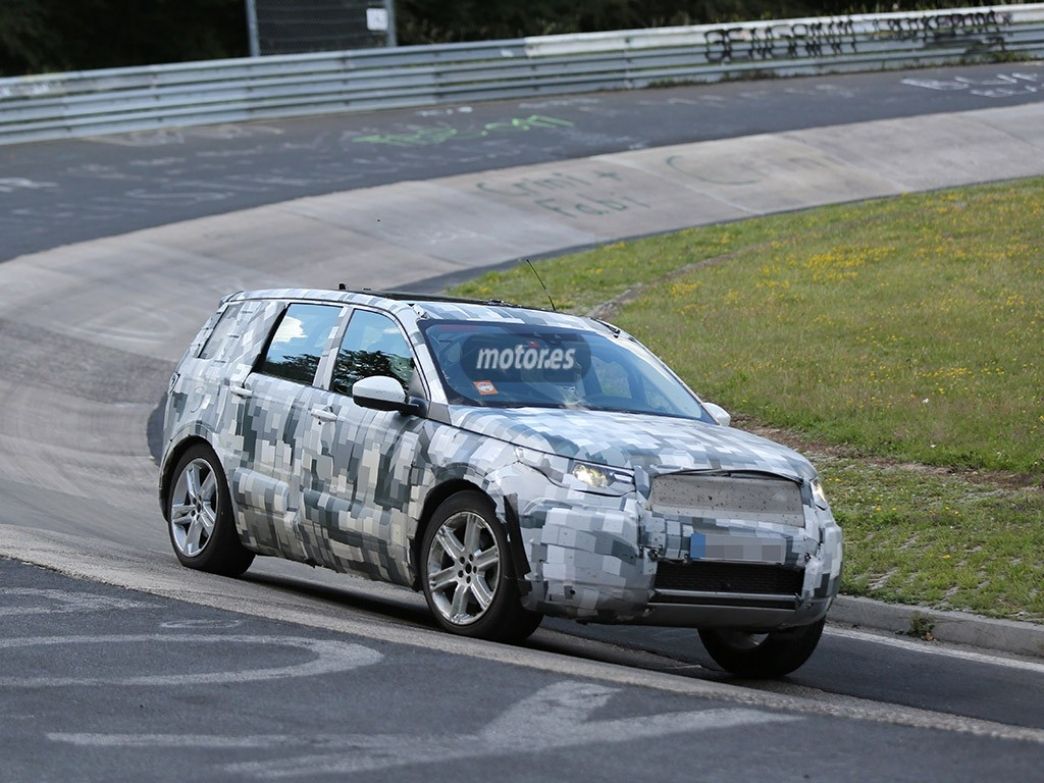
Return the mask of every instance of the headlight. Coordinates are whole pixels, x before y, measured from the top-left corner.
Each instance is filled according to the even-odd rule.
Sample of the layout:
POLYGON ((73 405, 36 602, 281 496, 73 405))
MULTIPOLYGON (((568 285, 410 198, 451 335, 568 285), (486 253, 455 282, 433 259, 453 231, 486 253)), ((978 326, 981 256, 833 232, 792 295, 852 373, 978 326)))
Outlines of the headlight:
POLYGON ((609 486, 616 481, 616 472, 604 467, 600 466, 577 462, 574 462, 570 472, 573 477, 590 486, 596 488, 604 488, 609 486))
POLYGON ((821 482, 817 479, 815 479, 810 482, 811 493, 816 506, 823 510, 829 510, 829 504, 823 490, 821 482))
POLYGON ((516 447, 516 454, 520 462, 543 473, 552 483, 565 488, 580 491, 593 491, 600 494, 621 495, 634 490, 634 475, 632 471, 588 463, 545 454, 521 447, 516 447))

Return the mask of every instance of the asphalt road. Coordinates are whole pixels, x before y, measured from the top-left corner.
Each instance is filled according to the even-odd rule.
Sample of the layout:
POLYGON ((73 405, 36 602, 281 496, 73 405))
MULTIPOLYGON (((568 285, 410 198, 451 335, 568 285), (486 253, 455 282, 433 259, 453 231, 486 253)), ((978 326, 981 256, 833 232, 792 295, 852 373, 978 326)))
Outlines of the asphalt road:
POLYGON ((294 198, 386 184, 680 143, 1040 101, 1044 95, 1044 69, 1037 62, 716 84, 366 113, 136 133, 72 141, 0 146, 0 260, 65 244, 294 198))
MULTIPOLYGON (((159 518, 145 428, 176 356, 217 288, 252 271, 174 257, 143 272, 93 247, 59 251, 83 264, 82 270, 28 258, 0 267, 0 549, 100 580, 162 595, 130 593, 6 562, 0 569, 0 780, 184 777, 186 764, 206 779, 299 776, 441 777, 496 774, 514 780, 593 777, 610 781, 659 777, 728 780, 751 775, 783 779, 879 780, 1031 779, 1044 764, 1044 674, 1040 664, 832 628, 809 664, 784 682, 739 682, 712 669, 693 631, 589 627, 551 621, 522 649, 466 642, 433 632, 422 601, 412 593, 262 558, 242 580, 214 580, 177 568, 159 518), (688 713, 738 708, 758 714, 712 713, 714 729, 688 713)), ((0 149, 0 257, 301 195, 705 138, 1039 100, 1040 67, 1023 64, 687 88, 440 109, 244 125, 0 149)), ((380 267, 358 264, 363 283, 381 278, 380 267)))
MULTIPOLYGON (((732 780, 752 777, 784 781, 1032 780, 1044 759, 1044 732, 992 737, 993 725, 953 722, 946 715, 862 712, 823 693, 802 705, 738 687, 723 698, 664 687, 646 687, 433 650, 221 611, 70 578, 0 559, 0 781, 55 780, 233 780, 266 779, 455 780, 495 776, 507 780, 732 780)), ((557 634, 541 630, 529 648, 555 650, 557 634)))
MULTIPOLYGON (((793 674, 775 683, 744 680, 723 673, 704 650, 697 632, 693 629, 589 625, 558 619, 546 619, 527 647, 641 668, 810 698, 859 699, 1044 730, 1044 662, 1021 665, 1026 662, 1000 655, 830 625, 811 660, 793 674)), ((435 628, 421 595, 388 587, 378 590, 365 581, 341 576, 316 584, 315 573, 294 567, 275 573, 248 573, 247 579, 276 589, 303 594, 329 608, 341 607, 421 628, 435 628)), ((262 569, 272 566, 271 560, 262 560, 262 569)))

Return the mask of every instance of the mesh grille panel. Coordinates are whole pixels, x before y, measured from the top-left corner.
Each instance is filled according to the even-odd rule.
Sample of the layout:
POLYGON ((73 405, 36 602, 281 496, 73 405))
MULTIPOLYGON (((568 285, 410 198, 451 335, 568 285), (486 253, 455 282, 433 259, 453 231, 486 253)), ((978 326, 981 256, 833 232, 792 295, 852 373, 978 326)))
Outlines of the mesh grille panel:
POLYGON ((653 478, 651 504, 655 510, 680 513, 695 517, 735 519, 768 522, 797 526, 804 526, 804 515, 800 487, 796 482, 784 479, 721 476, 690 474, 670 474, 653 478))

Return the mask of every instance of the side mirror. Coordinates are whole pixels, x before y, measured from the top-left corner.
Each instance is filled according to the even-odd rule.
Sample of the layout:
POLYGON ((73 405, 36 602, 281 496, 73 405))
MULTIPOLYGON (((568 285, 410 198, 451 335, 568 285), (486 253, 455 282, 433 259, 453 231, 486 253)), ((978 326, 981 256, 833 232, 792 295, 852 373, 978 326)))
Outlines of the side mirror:
POLYGON ((409 412, 411 407, 407 402, 406 394, 398 380, 389 376, 371 376, 355 382, 352 388, 352 399, 358 406, 384 411, 397 411, 403 413, 409 412))
POLYGON ((722 407, 713 403, 704 402, 703 406, 716 422, 719 425, 727 427, 731 425, 731 415, 722 407))

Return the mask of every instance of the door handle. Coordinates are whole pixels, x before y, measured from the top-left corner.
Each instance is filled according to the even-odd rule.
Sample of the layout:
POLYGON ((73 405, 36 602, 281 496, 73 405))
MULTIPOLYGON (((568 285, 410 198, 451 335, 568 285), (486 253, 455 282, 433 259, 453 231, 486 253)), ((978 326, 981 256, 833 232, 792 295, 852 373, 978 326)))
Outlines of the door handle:
POLYGON ((313 417, 323 422, 332 422, 336 421, 338 417, 336 413, 327 408, 315 408, 310 411, 310 413, 313 417))
POLYGON ((244 398, 248 398, 252 396, 252 391, 248 387, 240 385, 230 384, 230 393, 238 397, 244 398))

